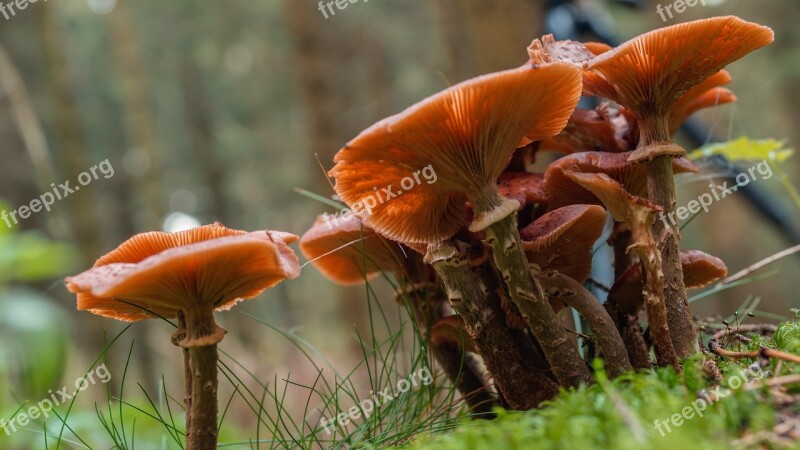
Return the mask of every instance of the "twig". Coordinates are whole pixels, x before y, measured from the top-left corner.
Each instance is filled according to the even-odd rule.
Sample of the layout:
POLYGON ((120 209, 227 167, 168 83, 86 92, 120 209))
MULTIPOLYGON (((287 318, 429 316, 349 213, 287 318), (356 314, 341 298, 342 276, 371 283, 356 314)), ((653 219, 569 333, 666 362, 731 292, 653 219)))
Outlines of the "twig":
POLYGON ((731 351, 724 349, 718 340, 712 339, 709 344, 709 349, 714 353, 720 356, 737 359, 740 358, 756 358, 760 357, 767 358, 774 358, 796 363, 800 364, 800 356, 765 347, 763 347, 759 350, 745 352, 731 351))
POLYGON ((800 252, 800 245, 796 245, 796 246, 786 249, 756 263, 724 279, 717 283, 717 287, 736 281, 768 265, 781 259, 794 254, 800 252))
POLYGON ((773 377, 763 381, 764 382, 748 384, 744 386, 744 390, 747 391, 760 388, 765 386, 770 387, 780 386, 789 384, 800 383, 800 374, 796 374, 792 375, 788 375, 780 377, 773 377))
POLYGON ((735 332, 737 334, 742 333, 751 333, 756 332, 761 335, 772 334, 777 330, 777 326, 770 324, 749 324, 745 325, 741 325, 735 329, 727 328, 717 331, 711 338, 715 340, 720 340, 735 332))

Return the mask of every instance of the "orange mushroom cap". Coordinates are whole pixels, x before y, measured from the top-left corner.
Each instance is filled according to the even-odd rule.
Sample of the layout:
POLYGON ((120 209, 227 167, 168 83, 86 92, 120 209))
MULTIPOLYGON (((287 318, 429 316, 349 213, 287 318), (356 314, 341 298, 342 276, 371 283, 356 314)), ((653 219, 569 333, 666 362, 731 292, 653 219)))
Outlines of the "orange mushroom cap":
POLYGON ((555 137, 543 141, 540 145, 540 151, 556 151, 566 154, 588 151, 621 152, 628 151, 635 147, 635 143, 629 141, 631 123, 629 124, 627 118, 617 110, 610 108, 607 103, 603 103, 596 109, 576 109, 571 116, 565 129, 555 137))
POLYGON ((590 274, 592 259, 591 253, 594 244, 602 233, 607 216, 604 208, 594 205, 571 205, 550 212, 542 216, 521 231, 522 244, 531 265, 536 267, 538 271, 554 270, 583 283, 590 274))
MULTIPOLYGON (((698 250, 684 250, 680 256, 686 289, 697 289, 707 286, 717 280, 725 277, 728 273, 727 267, 722 260, 698 250)), ((642 292, 642 273, 640 264, 633 264, 617 278, 609 293, 608 298, 617 305, 620 312, 633 314, 637 313, 643 303, 642 292)))
POLYGON ((670 134, 673 134, 688 117, 698 110, 709 107, 734 102, 737 98, 730 90, 720 87, 731 82, 732 78, 727 70, 721 70, 690 89, 679 99, 671 110, 669 120, 670 134))
POLYGON ((300 271, 297 257, 287 244, 296 240, 297 236, 286 233, 269 231, 249 232, 229 229, 217 223, 177 233, 153 232, 136 235, 111 252, 98 259, 94 267, 78 275, 65 279, 70 292, 77 294, 77 308, 94 314, 130 322, 156 317, 173 318, 180 312, 206 308, 218 310, 227 310, 240 300, 252 298, 285 279, 297 278, 300 271))
MULTIPOLYGON (((568 176, 568 172, 584 173, 603 173, 622 184, 628 192, 636 196, 644 196, 647 192, 647 175, 645 167, 628 161, 631 152, 619 153, 595 152, 583 152, 562 157, 549 165, 544 176, 544 189, 548 196, 548 208, 552 210, 571 204, 602 204, 598 197, 578 183, 572 177, 568 176)), ((673 159, 673 170, 675 174, 690 172, 696 172, 700 169, 687 159, 683 158, 673 159)))
MULTIPOLYGON (((745 21, 735 16, 725 16, 694 21, 662 28, 636 37, 608 52, 601 54, 584 65, 584 92, 609 99, 630 108, 638 119, 645 144, 668 143, 668 126, 669 112, 684 93, 727 65, 751 52, 772 42, 774 38, 772 30, 767 27, 745 21)), ((641 152, 632 154, 632 160, 643 161, 655 156, 643 148, 641 152)), ((679 157, 675 146, 663 146, 659 151, 679 157)))
POLYGON ((332 222, 319 215, 313 226, 300 238, 300 250, 323 275, 337 284, 346 285, 357 285, 373 279, 383 272, 399 272, 403 270, 402 262, 405 257, 399 245, 384 238, 368 227, 363 225, 361 221, 354 216, 332 222))
POLYGON ((546 203, 547 199, 543 186, 543 174, 539 174, 524 172, 503 172, 498 179, 497 183, 500 193, 505 197, 519 202, 521 208, 528 204, 546 203))
MULTIPOLYGON (((336 192, 369 226, 390 239, 401 242, 434 243, 450 237, 467 224, 465 201, 479 206, 488 192, 496 191, 496 182, 521 140, 538 141, 558 134, 565 125, 580 96, 580 69, 565 63, 556 63, 535 67, 526 67, 489 74, 461 83, 432 96, 396 115, 383 120, 363 132, 337 153, 330 175, 336 178, 336 192), (402 180, 429 166, 436 174, 436 182, 418 183, 390 199, 375 196, 379 189, 389 187, 397 193, 402 180), (367 210, 363 207, 372 203, 379 203, 367 210)), ((505 215, 487 219, 477 211, 475 220, 486 226, 512 212, 518 206, 509 201, 501 207, 505 215)))

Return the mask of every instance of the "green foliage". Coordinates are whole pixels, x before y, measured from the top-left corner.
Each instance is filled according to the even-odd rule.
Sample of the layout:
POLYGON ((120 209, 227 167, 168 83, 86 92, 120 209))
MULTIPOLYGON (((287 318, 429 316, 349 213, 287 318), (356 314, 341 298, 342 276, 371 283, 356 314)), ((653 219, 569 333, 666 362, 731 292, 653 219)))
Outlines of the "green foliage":
POLYGON ((750 161, 759 161, 764 160, 782 163, 794 154, 794 149, 785 148, 785 142, 773 139, 753 140, 746 137, 741 137, 737 139, 722 143, 711 143, 689 153, 688 156, 691 159, 699 159, 718 155, 723 156, 728 160, 733 162, 750 161))
MULTIPOLYGON (((456 430, 438 435, 421 433, 415 437, 407 448, 423 450, 447 450, 454 449, 495 450, 499 448, 514 450, 581 448, 586 450, 631 449, 646 448, 672 450, 678 448, 697 449, 748 448, 737 441, 744 435, 772 429, 777 415, 765 388, 743 389, 741 381, 753 383, 774 372, 778 362, 773 361, 761 370, 754 360, 719 358, 708 360, 708 355, 698 354, 684 360, 684 374, 676 374, 671 368, 630 374, 609 381, 601 365, 596 365, 597 384, 562 393, 543 409, 525 412, 500 412, 497 421, 463 420, 456 430), (722 374, 722 397, 703 410, 691 406, 699 399, 716 391, 713 372, 705 368, 712 360, 722 374), (692 418, 686 418, 689 411, 694 411, 692 418), (674 418, 683 422, 677 427, 674 418), (663 424, 671 419, 669 427, 663 424)), ((800 349, 800 311, 795 311, 798 320, 781 324, 772 340, 756 338, 743 346, 743 350, 753 350, 765 345, 797 354, 800 349)), ((800 365, 782 362, 782 375, 798 373, 800 365)))
POLYGON ((787 352, 795 354, 800 354, 800 309, 796 309, 792 311, 795 312, 797 320, 793 322, 787 322, 778 327, 773 337, 773 341, 778 349, 787 352))

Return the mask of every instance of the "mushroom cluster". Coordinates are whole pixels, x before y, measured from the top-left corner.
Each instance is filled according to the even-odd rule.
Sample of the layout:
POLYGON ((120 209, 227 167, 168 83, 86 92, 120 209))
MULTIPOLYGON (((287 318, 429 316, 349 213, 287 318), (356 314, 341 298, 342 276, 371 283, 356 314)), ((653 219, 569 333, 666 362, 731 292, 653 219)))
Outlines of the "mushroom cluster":
MULTIPOLYGON (((520 410, 534 408, 564 389, 592 383, 591 363, 580 355, 577 336, 569 332, 559 314, 568 307, 578 312, 591 327, 593 344, 611 376, 656 365, 680 368, 680 361, 697 350, 697 341, 685 289, 705 286, 728 273, 723 261, 699 251, 680 251, 678 228, 655 218, 675 208, 674 174, 699 171, 671 139, 680 124, 696 110, 736 100, 724 86, 732 79, 724 66, 773 41, 771 29, 730 16, 685 23, 643 34, 613 49, 603 44, 556 40, 549 35, 531 42, 526 64, 459 83, 371 126, 347 143, 336 155, 329 175, 335 179, 335 193, 355 213, 333 222, 319 218, 300 239, 300 251, 329 279, 344 286, 364 283, 385 272, 398 278, 396 301, 406 305, 430 353, 458 389, 474 414, 491 418, 494 406, 520 410), (593 266, 593 249, 606 244, 613 247, 616 278, 604 305, 585 286, 593 266), (541 173, 530 173, 531 162, 547 151, 559 156, 541 173), (596 97, 600 105, 593 109, 577 108, 581 95, 596 97), (647 320, 650 340, 643 339, 642 318, 647 320), (613 229, 607 242, 598 242, 606 227, 613 229), (436 175, 420 184, 419 173, 436 175)), ((178 319, 173 342, 184 350, 188 449, 213 449, 217 441, 217 346, 226 333, 214 320, 214 311, 222 311, 300 273, 299 261, 288 245, 299 239, 295 235, 273 231, 243 232, 214 224, 179 233, 150 232, 135 236, 98 260, 93 268, 65 280, 81 311, 130 322, 151 318, 178 319)))
POLYGON ((527 410, 552 397, 558 390, 592 382, 591 365, 579 355, 577 341, 562 324, 559 312, 569 305, 587 321, 611 376, 655 364, 680 368, 680 360, 699 350, 685 289, 704 286, 728 272, 723 262, 700 251, 680 252, 678 229, 655 218, 674 209, 674 174, 699 171, 672 138, 680 124, 699 109, 735 101, 735 96, 723 86, 732 80, 724 66, 773 41, 771 29, 729 15, 676 25, 641 35, 613 49, 605 44, 555 40, 551 34, 535 40, 528 48, 528 62, 523 66, 482 76, 457 84, 367 128, 337 152, 331 172, 339 198, 354 210, 379 188, 399 185, 402 179, 425 167, 435 169, 438 181, 401 192, 337 229, 321 233, 319 222, 301 239, 301 249, 323 273, 336 282, 365 281, 379 272, 392 272, 410 288, 402 292, 442 367, 449 365, 435 349, 445 345, 462 353, 461 360, 481 359, 486 373, 467 363, 450 377, 467 376, 474 382, 458 384, 469 405, 472 394, 492 392, 498 405, 527 410), (617 278, 604 305, 584 286, 593 264, 592 251, 606 226, 610 226, 617 278), (541 173, 530 173, 531 162, 547 151, 558 157, 541 173), (590 110, 577 107, 581 95, 597 98, 599 106, 590 110), (648 322, 649 343, 643 338, 642 319, 648 322))

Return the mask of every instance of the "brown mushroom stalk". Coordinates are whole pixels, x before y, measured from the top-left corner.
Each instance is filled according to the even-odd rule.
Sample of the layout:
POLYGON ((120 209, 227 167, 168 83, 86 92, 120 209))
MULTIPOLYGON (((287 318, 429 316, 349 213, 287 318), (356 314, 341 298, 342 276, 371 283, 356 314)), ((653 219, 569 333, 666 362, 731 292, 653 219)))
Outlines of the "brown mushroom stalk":
POLYGON ((548 297, 557 298, 576 310, 585 318, 597 340, 605 361, 605 365, 611 378, 633 370, 622 338, 609 314, 596 297, 581 284, 572 278, 554 271, 538 274, 537 278, 548 297))
POLYGON ((602 200, 616 221, 627 223, 631 231, 632 243, 628 249, 637 253, 643 268, 644 279, 643 292, 653 341, 657 356, 657 360, 660 365, 670 365, 680 370, 679 361, 671 340, 664 297, 664 276, 661 270, 661 255, 652 233, 652 226, 661 207, 628 193, 620 184, 604 174, 567 173, 568 176, 602 200))
POLYGON ((468 267, 465 249, 466 244, 453 241, 430 245, 426 259, 440 275, 445 284, 451 305, 464 320, 466 330, 476 345, 490 373, 494 375, 495 385, 513 409, 528 410, 551 398, 557 394, 558 386, 535 368, 522 355, 514 343, 513 338, 504 322, 504 317, 499 307, 493 308, 487 301, 485 290, 476 274, 468 267))

